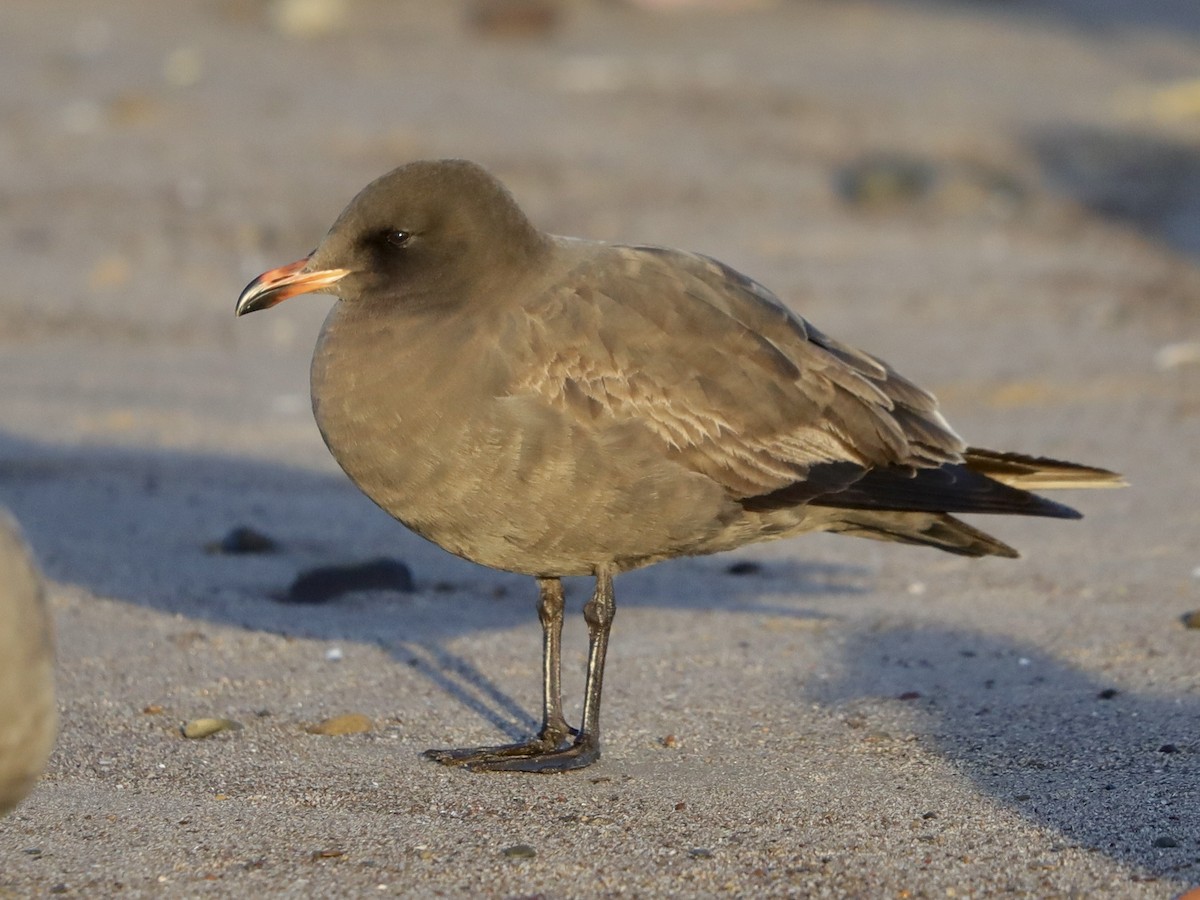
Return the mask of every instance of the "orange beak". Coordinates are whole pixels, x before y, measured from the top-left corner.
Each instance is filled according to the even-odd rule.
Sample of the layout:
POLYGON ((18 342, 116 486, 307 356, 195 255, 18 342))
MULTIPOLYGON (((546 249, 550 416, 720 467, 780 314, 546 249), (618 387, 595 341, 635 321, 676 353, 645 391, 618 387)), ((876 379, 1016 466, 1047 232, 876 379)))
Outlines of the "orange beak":
POLYGON ((237 316, 271 307, 288 298, 305 293, 321 292, 349 274, 349 269, 306 270, 309 261, 308 257, 289 264, 267 271, 250 282, 239 296, 234 312, 237 316))

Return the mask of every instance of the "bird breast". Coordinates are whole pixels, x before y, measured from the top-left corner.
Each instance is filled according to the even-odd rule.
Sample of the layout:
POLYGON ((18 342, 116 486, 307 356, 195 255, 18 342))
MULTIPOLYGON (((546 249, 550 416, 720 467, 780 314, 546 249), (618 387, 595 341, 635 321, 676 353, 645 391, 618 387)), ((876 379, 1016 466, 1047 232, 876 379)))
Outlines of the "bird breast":
POLYGON ((536 575, 590 575, 600 564, 628 568, 696 549, 724 528, 733 505, 716 484, 664 457, 661 440, 636 421, 596 422, 516 387, 529 381, 521 348, 502 347, 496 336, 504 331, 498 324, 456 313, 371 318, 340 301, 326 320, 312 363, 314 417, 328 448, 349 477, 379 506, 419 534, 451 552, 490 567, 536 575))

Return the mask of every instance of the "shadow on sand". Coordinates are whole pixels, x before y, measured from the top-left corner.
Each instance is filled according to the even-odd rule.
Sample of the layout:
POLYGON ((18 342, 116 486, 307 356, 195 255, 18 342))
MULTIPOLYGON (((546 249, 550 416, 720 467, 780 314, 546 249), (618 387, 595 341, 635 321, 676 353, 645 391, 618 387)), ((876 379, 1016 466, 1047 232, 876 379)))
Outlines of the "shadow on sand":
POLYGON ((1031 646, 966 631, 927 626, 906 626, 854 635, 844 646, 841 678, 823 688, 816 699, 831 705, 874 708, 882 716, 896 702, 917 710, 917 739, 948 760, 980 789, 1034 823, 1060 831, 1068 844, 1093 850, 1158 877, 1196 881, 1200 874, 1200 697, 1124 692, 1031 646))
MULTIPOLYGON (((532 578, 489 570, 455 558, 406 530, 367 500, 341 473, 325 474, 249 459, 159 450, 48 446, 0 434, 0 504, 16 514, 46 574, 56 581, 78 585, 95 594, 198 620, 286 635, 378 645, 419 672, 462 705, 514 738, 530 732, 534 719, 470 661, 448 649, 455 636, 480 631, 527 627, 530 654, 540 653, 540 633, 535 610, 536 591, 532 578), (378 557, 400 558, 414 571, 416 593, 349 594, 327 603, 298 605, 277 601, 297 574, 318 565, 355 562, 378 557), (276 554, 214 555, 205 548, 238 525, 250 526, 279 542, 276 554)), ((855 567, 771 563, 751 575, 735 576, 726 571, 737 558, 680 560, 621 577, 617 600, 623 607, 650 606, 699 610, 722 604, 739 612, 802 617, 824 615, 803 606, 802 597, 861 591, 867 572, 855 567), (762 600, 761 593, 771 583, 775 594, 801 598, 800 602, 762 600)), ((591 586, 590 579, 568 579, 568 612, 576 618, 591 586)))
POLYGON ((1153 135, 1082 127, 1060 127, 1031 137, 1031 144, 1042 165, 1049 188, 1073 198, 1096 213, 1136 228, 1150 238, 1164 243, 1196 260, 1200 260, 1200 146, 1153 135))
MULTIPOLYGON (((0 502, 16 514, 49 577, 101 595, 198 620, 312 638, 377 644, 504 734, 514 739, 533 730, 535 719, 473 663, 448 648, 457 635, 488 629, 527 628, 530 655, 539 652, 531 579, 487 570, 456 559, 414 536, 369 503, 338 473, 324 474, 244 459, 156 450, 54 447, 0 434, 0 502), (399 557, 412 566, 419 590, 411 594, 348 595, 328 604, 298 606, 271 600, 304 568, 383 555, 399 557), (212 556, 204 547, 236 525, 251 525, 280 541, 281 551, 272 555, 212 556)), ((842 679, 815 698, 825 704, 872 703, 912 690, 920 693, 920 738, 956 764, 985 792, 1076 843, 1163 877, 1200 872, 1200 700, 1124 693, 1101 699, 1110 686, 1030 647, 967 632, 915 627, 859 634, 846 645, 842 679), (1178 846, 1156 847, 1166 837, 1178 846)), ((622 576, 618 596, 623 605, 703 610, 719 605, 738 612, 811 618, 824 616, 804 599, 866 591, 871 573, 855 567, 767 563, 749 576, 728 573, 738 554, 676 561, 622 576)), ((588 579, 569 585, 573 613, 587 596, 588 579)))
MULTIPOLYGON (((1123 29, 1156 30, 1200 35, 1200 6, 1192 0, 1147 0, 1143 3, 1126 0, 1006 0, 1000 3, 983 0, 933 0, 934 5, 956 7, 975 11, 982 15, 1016 17, 1062 23, 1084 30, 1111 31, 1123 29)), ((920 0, 926 6, 931 0, 920 0)))

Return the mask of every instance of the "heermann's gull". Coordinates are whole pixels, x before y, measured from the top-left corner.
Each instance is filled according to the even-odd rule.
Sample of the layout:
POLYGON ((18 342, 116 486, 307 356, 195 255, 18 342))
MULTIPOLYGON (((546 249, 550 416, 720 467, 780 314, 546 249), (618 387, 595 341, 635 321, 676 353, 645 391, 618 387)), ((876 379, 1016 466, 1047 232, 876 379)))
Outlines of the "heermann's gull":
POLYGON ((948 514, 974 512, 1079 518, 1078 512, 1025 490, 1120 485, 1114 473, 1065 462, 968 448, 943 419, 934 398, 873 357, 831 339, 788 310, 769 290, 712 258, 660 247, 626 246, 547 235, 535 229, 500 182, 474 163, 452 160, 411 162, 376 180, 352 200, 311 255, 255 278, 237 300, 237 315, 267 308, 293 295, 322 291, 338 298, 323 327, 312 363, 312 407, 323 438, 341 467, 372 500, 415 532, 469 561, 537 578, 544 639, 544 712, 540 734, 516 745, 428 752, 440 762, 480 769, 555 771, 584 767, 599 756, 599 713, 605 652, 614 613, 613 575, 672 557, 711 553, 814 530, 931 546, 966 556, 1017 556, 1012 548, 948 514), (563 595, 560 577, 593 574, 596 590, 584 610, 590 641, 582 727, 575 733, 562 716, 559 681, 563 595))
POLYGON ((0 508, 0 816, 13 808, 31 791, 42 771, 53 746, 56 731, 57 713, 54 697, 54 660, 50 624, 41 578, 22 539, 17 524, 0 508))

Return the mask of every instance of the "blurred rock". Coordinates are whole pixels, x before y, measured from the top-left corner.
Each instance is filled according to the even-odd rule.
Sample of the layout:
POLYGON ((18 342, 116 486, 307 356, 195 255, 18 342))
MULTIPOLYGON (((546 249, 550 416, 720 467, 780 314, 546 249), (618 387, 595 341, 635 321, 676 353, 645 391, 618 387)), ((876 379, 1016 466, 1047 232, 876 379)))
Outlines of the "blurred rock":
POLYGON ((163 78, 171 87, 180 88, 191 87, 201 80, 204 70, 204 58, 199 48, 191 46, 181 46, 170 52, 165 59, 163 65, 163 78))
POLYGON ((305 731, 310 734, 336 736, 366 733, 372 731, 373 723, 370 717, 360 713, 348 713, 328 718, 318 723, 306 727, 305 731))
POLYGON ((878 208, 908 204, 924 198, 931 190, 937 178, 936 168, 928 161, 900 154, 876 154, 851 163, 841 169, 836 176, 836 186, 840 197, 848 203, 859 206, 878 208))
POLYGON ((319 603, 326 602, 346 593, 383 590, 411 592, 415 589, 411 571, 402 561, 381 558, 363 563, 328 566, 312 569, 298 575, 284 596, 279 598, 282 602, 299 603, 319 603))
POLYGON ((54 662, 51 626, 41 579, 16 524, 6 512, 0 509, 0 815, 12 809, 29 793, 42 771, 54 743, 57 715, 54 694, 54 662))
POLYGON ((253 554, 267 554, 276 552, 278 547, 275 541, 270 537, 247 526, 235 526, 219 541, 207 543, 204 548, 208 554, 228 554, 232 555, 253 554))
POLYGON ((1191 365, 1200 365, 1200 341, 1182 341, 1161 346, 1155 354, 1154 361, 1157 369, 1164 371, 1191 365))
POLYGON ((486 35, 506 37, 536 37, 551 33, 560 22, 563 5, 562 0, 473 0, 467 8, 467 23, 474 30, 486 35))
POLYGON ((271 23, 275 30, 287 37, 297 39, 316 39, 343 30, 347 27, 349 10, 347 0, 273 0, 269 11, 271 23))
POLYGON ((240 731, 243 727, 240 723, 226 718, 206 717, 192 720, 184 724, 181 728, 181 732, 184 737, 193 740, 205 739, 215 734, 225 731, 240 731))
POLYGON ((834 177, 837 194, 848 204, 870 211, 903 209, 920 205, 942 215, 969 215, 979 213, 1008 216, 1021 207, 1027 198, 1027 191, 1017 178, 1005 171, 972 161, 934 161, 901 153, 882 153, 869 155, 843 166, 834 177))

